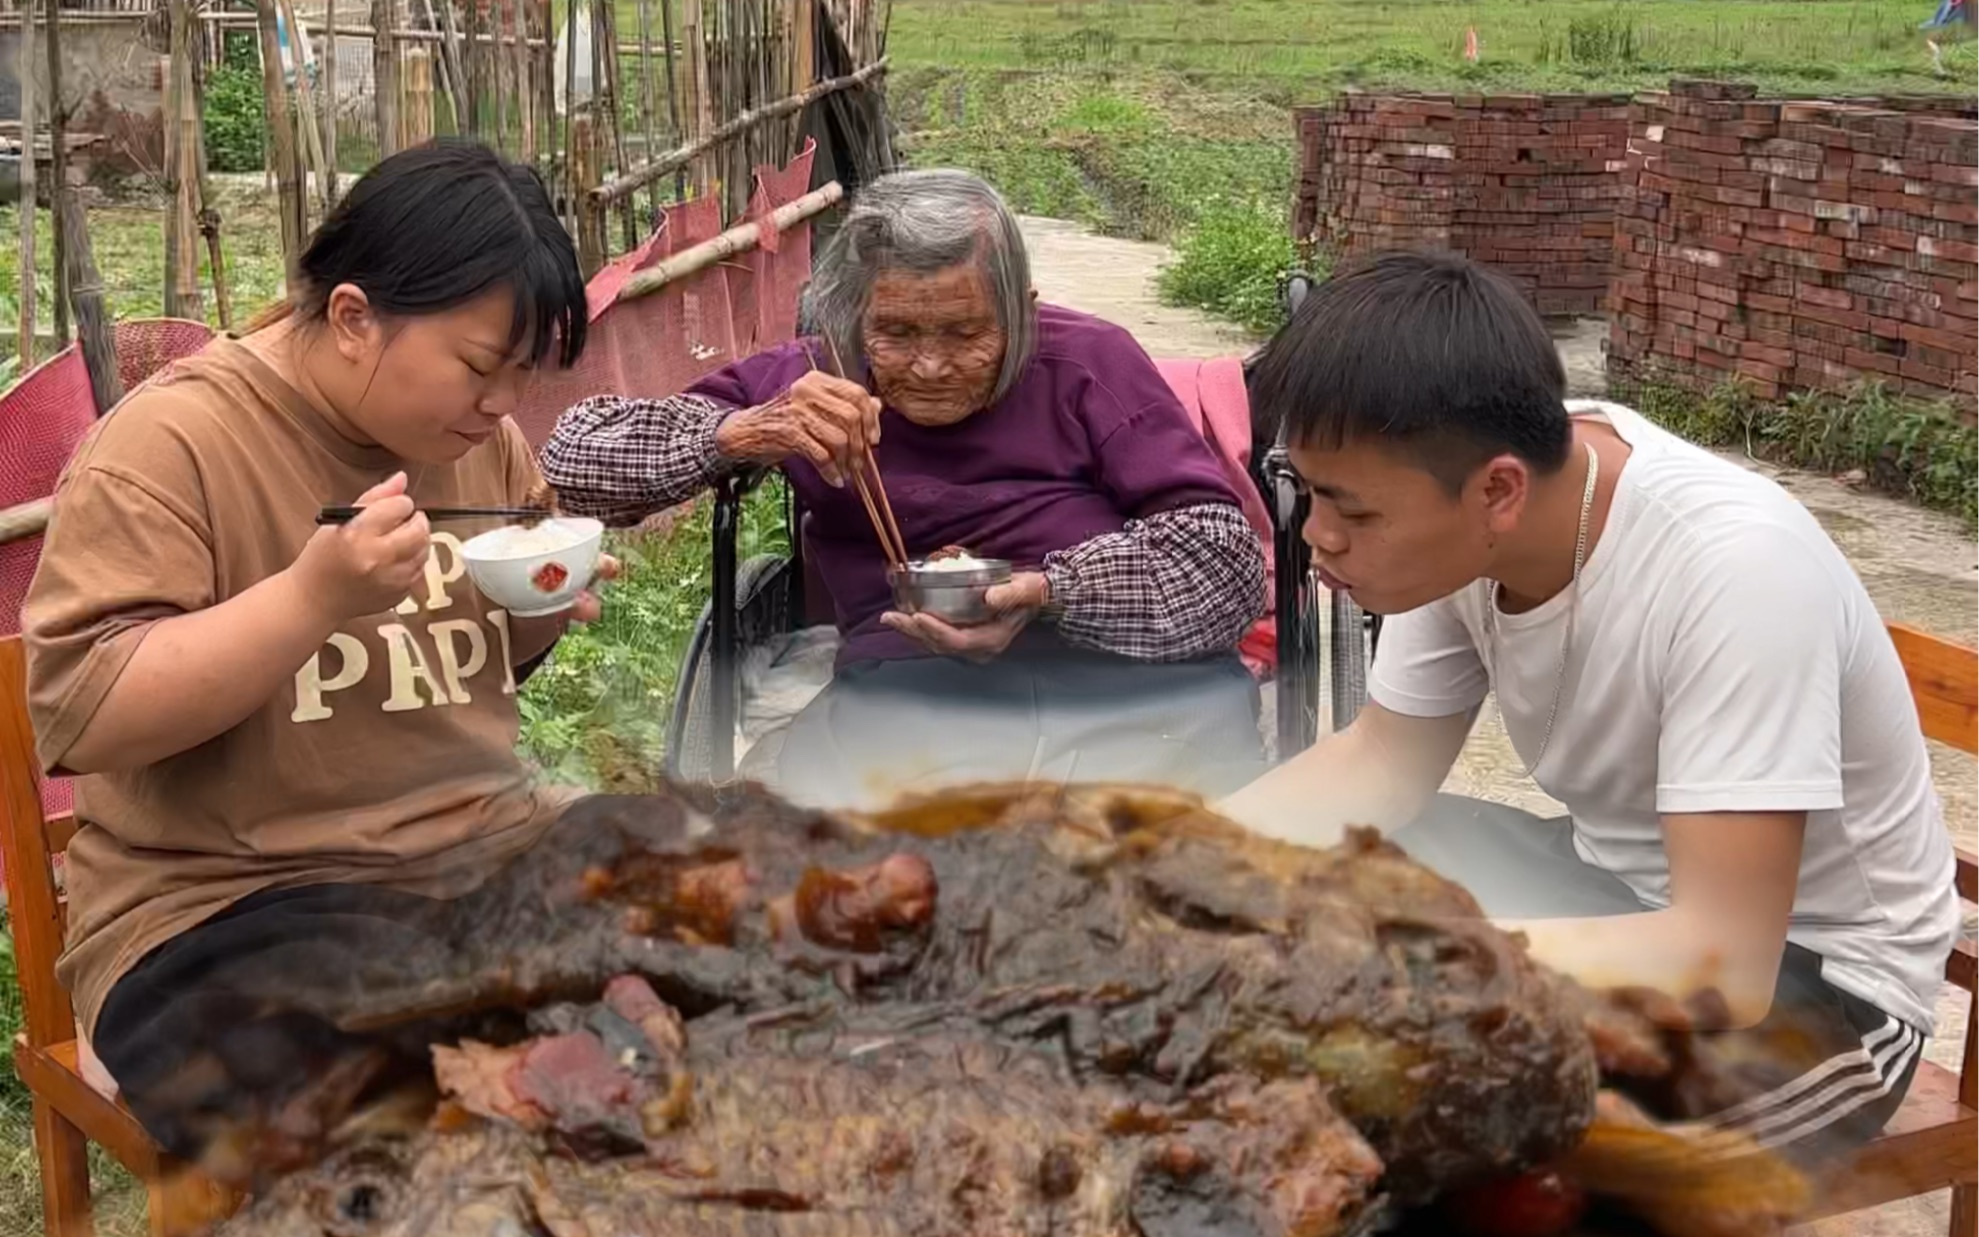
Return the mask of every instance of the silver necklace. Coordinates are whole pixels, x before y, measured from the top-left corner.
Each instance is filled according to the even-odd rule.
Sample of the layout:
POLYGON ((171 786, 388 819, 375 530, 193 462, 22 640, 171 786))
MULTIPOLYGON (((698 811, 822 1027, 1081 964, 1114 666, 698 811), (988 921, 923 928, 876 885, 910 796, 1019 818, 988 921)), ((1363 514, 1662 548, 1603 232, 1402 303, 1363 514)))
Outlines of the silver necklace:
MULTIPOLYGON (((1592 444, 1585 444, 1588 463, 1580 511, 1572 574, 1569 586, 1572 593, 1566 630, 1563 637, 1552 698, 1538 754, 1522 770, 1521 777, 1531 777, 1548 749, 1560 706, 1569 659, 1576 629, 1580 596, 1578 585, 1586 557, 1592 508, 1596 492, 1599 470, 1598 456, 1592 444)), ((1490 581, 1485 615, 1486 643, 1492 646, 1492 663, 1497 662, 1496 651, 1500 585, 1496 579, 1490 581)), ((1495 668, 1487 667, 1494 681, 1491 687, 1501 726, 1510 737, 1496 683, 1495 668)))

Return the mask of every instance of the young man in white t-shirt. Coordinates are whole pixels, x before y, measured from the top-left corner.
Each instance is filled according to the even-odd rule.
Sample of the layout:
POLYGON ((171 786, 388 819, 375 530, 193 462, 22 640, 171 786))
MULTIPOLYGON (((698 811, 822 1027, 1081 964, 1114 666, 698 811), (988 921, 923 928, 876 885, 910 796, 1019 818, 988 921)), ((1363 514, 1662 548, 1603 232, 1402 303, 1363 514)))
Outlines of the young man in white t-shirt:
POLYGON ((1462 258, 1392 253, 1322 285, 1262 357, 1250 384, 1257 414, 1280 424, 1313 500, 1305 532, 1320 580, 1384 617, 1366 705, 1352 724, 1230 798, 1223 809, 1260 832, 1327 845, 1351 822, 1378 825, 1419 859, 1470 887, 1489 914, 1525 929, 1537 956, 1595 986, 1648 985, 1680 996, 1716 989, 1736 1026, 1793 1026, 1817 1046, 1718 1119, 1784 1149, 1820 1154, 1873 1135, 1901 1099, 1932 1023, 1933 1001, 1958 925, 1951 853, 1913 703, 1895 650, 1861 582, 1810 514, 1774 483, 1687 443, 1615 404, 1566 404, 1562 366, 1544 325, 1511 285, 1462 258), (1572 816, 1552 823, 1508 808, 1436 796, 1487 696, 1494 698, 1519 759, 1572 816))

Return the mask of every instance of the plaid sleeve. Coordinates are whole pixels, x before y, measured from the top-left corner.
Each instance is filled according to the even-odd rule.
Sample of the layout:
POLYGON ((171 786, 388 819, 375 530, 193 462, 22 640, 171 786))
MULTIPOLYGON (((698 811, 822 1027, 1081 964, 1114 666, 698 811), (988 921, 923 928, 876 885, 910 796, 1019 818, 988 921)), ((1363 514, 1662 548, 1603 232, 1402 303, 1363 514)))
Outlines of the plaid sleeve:
POLYGON ((540 455, 540 467, 564 511, 618 526, 631 525, 658 511, 690 499, 721 476, 727 467, 715 449, 716 429, 733 408, 700 395, 681 395, 659 400, 600 396, 583 401, 563 413, 540 455))
POLYGON ((1122 532, 1101 535, 1047 557, 1045 564, 1058 630, 1069 642, 1148 661, 1177 661, 1235 647, 1248 627, 1263 613, 1266 598, 1265 559, 1256 533, 1235 505, 1212 503, 1175 508, 1129 522, 1122 532))

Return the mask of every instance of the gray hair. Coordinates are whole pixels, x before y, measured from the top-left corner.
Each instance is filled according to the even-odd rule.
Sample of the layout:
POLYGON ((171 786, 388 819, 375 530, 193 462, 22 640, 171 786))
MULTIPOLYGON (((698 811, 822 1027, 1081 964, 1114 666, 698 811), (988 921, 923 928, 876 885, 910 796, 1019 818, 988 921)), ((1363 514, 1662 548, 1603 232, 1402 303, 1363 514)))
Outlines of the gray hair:
POLYGON ((981 178, 960 170, 932 169, 894 173, 877 178, 859 191, 821 259, 806 296, 810 325, 846 358, 864 355, 863 322, 875 280, 888 269, 928 273, 968 263, 982 267, 1005 340, 1005 352, 990 402, 1000 400, 1020 378, 1035 349, 1037 330, 1026 249, 1017 222, 1000 195, 981 178))

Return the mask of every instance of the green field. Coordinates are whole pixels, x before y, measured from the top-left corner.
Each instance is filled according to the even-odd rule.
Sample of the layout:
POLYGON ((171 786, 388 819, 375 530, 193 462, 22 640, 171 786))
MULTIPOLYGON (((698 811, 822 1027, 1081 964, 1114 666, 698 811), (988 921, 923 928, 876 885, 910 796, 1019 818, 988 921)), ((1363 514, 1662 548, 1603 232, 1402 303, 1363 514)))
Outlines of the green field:
POLYGON ((1174 73, 1285 103, 1311 101, 1342 85, 1565 90, 1655 87, 1672 73, 1735 75, 1784 92, 1934 88, 1929 59, 1916 25, 1931 15, 1933 4, 1895 0, 1759 0, 1701 3, 1696 0, 1580 0, 1380 3, 1357 0, 1102 0, 1048 3, 1031 0, 908 0, 894 9, 890 49, 903 68, 1174 73), (1474 66, 1461 55, 1467 29, 1476 28, 1482 53, 1474 66))

